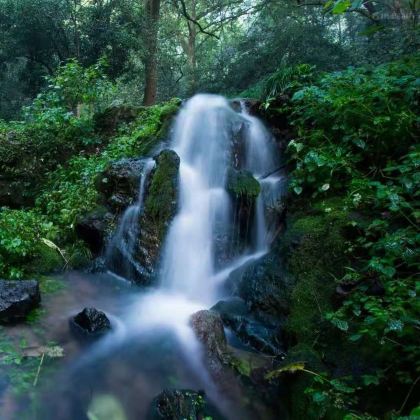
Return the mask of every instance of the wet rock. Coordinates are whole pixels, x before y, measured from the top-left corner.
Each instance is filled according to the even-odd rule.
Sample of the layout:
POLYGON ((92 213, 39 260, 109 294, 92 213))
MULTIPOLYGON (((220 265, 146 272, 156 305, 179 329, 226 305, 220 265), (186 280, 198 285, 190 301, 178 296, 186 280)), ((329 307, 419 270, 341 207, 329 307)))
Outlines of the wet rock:
POLYGON ((113 217, 105 208, 101 208, 81 218, 76 222, 75 229, 77 236, 86 243, 94 256, 97 256, 101 254, 103 250, 113 217))
POLYGON ((110 164, 103 173, 98 176, 96 180, 96 188, 103 194, 106 205, 110 208, 112 212, 118 213, 122 211, 136 200, 138 194, 138 190, 141 173, 144 162, 142 159, 121 159, 110 164))
MULTIPOLYGON (((258 390, 254 387, 244 388, 242 380, 245 378, 249 381, 254 362, 249 359, 250 352, 242 352, 243 354, 239 355, 237 350, 230 347, 227 343, 224 331, 222 319, 218 313, 212 310, 202 310, 192 315, 190 320, 192 328, 203 347, 203 361, 212 378, 217 386, 220 393, 233 401, 241 401, 245 410, 241 413, 236 413, 237 418, 267 418, 259 413, 258 400, 256 397, 258 390), (255 411, 255 416, 250 415, 248 410, 255 411)), ((256 355, 259 360, 257 366, 265 365, 265 360, 256 355)))
POLYGON ((180 160, 177 154, 171 150, 163 150, 160 154, 155 157, 156 165, 151 174, 149 180, 146 190, 146 197, 144 205, 144 211, 140 218, 140 233, 135 247, 134 256, 139 270, 136 266, 134 281, 139 284, 146 285, 150 285, 154 281, 160 253, 168 228, 176 213, 178 204, 178 180, 180 160))
POLYGON ((85 308, 79 313, 70 319, 70 325, 75 333, 90 337, 100 336, 108 332, 111 328, 111 324, 105 313, 95 308, 85 308))
POLYGON ((254 317, 243 299, 237 297, 233 297, 228 300, 220 301, 211 309, 219 313, 224 324, 231 329, 242 343, 254 350, 267 354, 276 356, 283 355, 280 323, 276 324, 268 324, 261 322, 254 317))
POLYGON ((254 177, 251 172, 244 170, 236 170, 231 168, 228 172, 227 179, 227 189, 230 194, 235 198, 243 198, 253 202, 257 198, 260 193, 261 188, 259 183, 254 177))
POLYGON ((232 232, 226 244, 231 247, 230 252, 237 255, 242 252, 248 247, 251 240, 252 232, 251 228, 254 220, 256 198, 257 198, 261 191, 260 184, 249 171, 230 168, 228 171, 226 188, 232 200, 233 205, 234 221, 232 232))
POLYGON ((205 395, 203 391, 184 390, 165 390, 155 398, 152 403, 150 413, 148 417, 151 420, 165 419, 166 420, 177 420, 181 419, 196 420, 200 420, 207 417, 211 418, 215 418, 205 398, 205 395))
POLYGON ((268 324, 275 323, 284 319, 289 312, 290 301, 289 296, 291 286, 287 277, 283 275, 281 261, 278 255, 278 251, 274 250, 255 261, 252 261, 234 272, 229 276, 228 283, 234 295, 240 296, 246 303, 252 312, 263 322, 268 324))
POLYGON ((224 353, 227 349, 227 343, 222 320, 220 316, 217 312, 210 310, 202 310, 195 313, 191 316, 191 325, 194 332, 198 339, 203 345, 209 356, 214 357, 218 357, 224 353))
POLYGON ((4 280, 0 280, 0 322, 5 323, 10 323, 23 320, 31 310, 38 306, 41 300, 39 285, 38 281, 34 280, 8 281, 4 280))

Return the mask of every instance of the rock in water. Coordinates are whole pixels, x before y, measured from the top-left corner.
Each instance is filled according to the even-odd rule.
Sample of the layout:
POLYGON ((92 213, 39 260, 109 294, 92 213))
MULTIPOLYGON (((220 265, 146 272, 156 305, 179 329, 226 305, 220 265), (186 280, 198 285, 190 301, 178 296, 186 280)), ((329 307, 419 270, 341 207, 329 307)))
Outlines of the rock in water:
POLYGON ((9 323, 23 320, 33 308, 39 305, 41 299, 38 281, 34 280, 8 281, 4 280, 0 280, 0 322, 5 323, 9 323))
POLYGON ((191 318, 191 325, 198 339, 204 346, 209 356, 214 357, 220 357, 227 349, 227 344, 222 319, 218 313, 210 310, 202 310, 193 314, 191 318))
POLYGON ((190 390, 165 390, 155 398, 152 403, 150 413, 148 417, 151 420, 165 419, 166 420, 177 420, 181 419, 196 420, 200 420, 206 418, 220 418, 220 416, 214 417, 214 413, 210 412, 206 401, 204 392, 200 391, 198 392, 190 390))
POLYGON ((102 335, 111 329, 111 324, 105 313, 95 308, 85 308, 79 313, 70 319, 70 324, 73 329, 76 333, 81 333, 86 336, 91 337, 98 336, 102 335))
POLYGON ((210 309, 219 313, 224 324, 231 329, 242 343, 257 351, 276 356, 283 354, 281 336, 280 321, 276 324, 261 322, 255 318, 243 299, 236 297, 232 297, 225 300, 220 301, 210 309))

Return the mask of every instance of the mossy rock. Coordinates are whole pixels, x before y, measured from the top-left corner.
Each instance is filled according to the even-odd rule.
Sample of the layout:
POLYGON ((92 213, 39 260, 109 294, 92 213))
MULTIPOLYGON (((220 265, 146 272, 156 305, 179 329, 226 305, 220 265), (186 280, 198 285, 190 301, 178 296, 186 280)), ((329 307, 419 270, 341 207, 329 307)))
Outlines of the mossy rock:
POLYGON ((295 203, 295 212, 287 220, 287 229, 282 239, 280 252, 285 258, 287 275, 294 285, 291 294, 291 311, 288 321, 288 329, 299 342, 312 343, 320 333, 331 326, 325 321, 324 314, 332 309, 332 297, 336 288, 335 278, 340 278, 344 273, 344 268, 347 264, 346 243, 347 228, 353 216, 346 210, 341 199, 337 197, 329 200, 320 200, 302 212, 295 203))
POLYGON ((256 199, 260 193, 261 189, 259 182, 255 179, 251 172, 244 170, 237 170, 230 168, 228 172, 227 179, 227 191, 235 197, 245 197, 252 201, 256 199))
POLYGON ((170 390, 168 389, 159 394, 152 402, 150 410, 147 417, 148 420, 157 420, 161 419, 170 420, 182 419, 195 420, 207 419, 222 420, 223 418, 216 410, 214 407, 209 404, 203 391, 197 391, 186 389, 176 390, 170 390))
POLYGON ((162 240, 167 226, 174 216, 177 208, 178 186, 178 179, 180 160, 177 154, 171 150, 164 150, 155 158, 156 162, 156 167, 152 174, 150 183, 147 192, 147 197, 145 203, 144 217, 149 222, 153 223, 157 229, 160 241, 162 240))
POLYGON ((144 211, 140 218, 140 233, 135 250, 135 260, 137 264, 134 281, 139 284, 145 285, 149 285, 155 281, 156 277, 156 270, 164 239, 166 235, 168 228, 176 213, 178 205, 178 181, 180 160, 177 154, 171 150, 163 150, 159 155, 155 157, 156 165, 150 176, 146 192, 146 197, 144 205, 144 211))

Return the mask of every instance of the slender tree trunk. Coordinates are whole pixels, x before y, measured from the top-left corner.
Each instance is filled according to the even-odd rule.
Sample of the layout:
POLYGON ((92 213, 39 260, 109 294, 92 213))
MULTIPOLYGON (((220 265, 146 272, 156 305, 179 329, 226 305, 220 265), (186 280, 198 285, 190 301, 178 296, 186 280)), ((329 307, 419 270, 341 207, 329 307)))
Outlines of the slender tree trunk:
POLYGON ((147 29, 146 39, 147 51, 145 61, 145 83, 143 104, 147 106, 152 105, 156 102, 158 76, 157 67, 157 49, 158 27, 160 8, 160 0, 145 0, 145 4, 147 23, 148 28, 147 29))

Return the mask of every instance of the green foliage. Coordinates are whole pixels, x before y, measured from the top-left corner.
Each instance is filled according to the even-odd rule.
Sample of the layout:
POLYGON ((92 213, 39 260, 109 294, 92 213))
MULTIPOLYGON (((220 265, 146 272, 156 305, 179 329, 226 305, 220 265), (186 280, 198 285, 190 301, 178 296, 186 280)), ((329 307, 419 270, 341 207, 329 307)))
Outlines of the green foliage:
POLYGON ((281 95, 285 95, 293 91, 295 91, 308 84, 313 80, 313 73, 315 69, 314 67, 306 64, 301 64, 294 66, 288 66, 284 64, 265 80, 261 99, 264 101, 264 107, 267 108, 270 106, 271 102, 281 95))
POLYGON ((178 108, 179 100, 173 100, 163 105, 146 108, 140 111, 136 120, 128 126, 122 128, 120 133, 109 141, 109 143, 100 153, 87 156, 83 154, 71 158, 66 166, 61 166, 49 175, 49 179, 42 193, 37 200, 37 205, 60 229, 61 240, 74 239, 74 229, 75 223, 79 216, 86 214, 95 209, 98 203, 99 196, 95 186, 95 181, 98 175, 104 171, 106 167, 111 161, 123 158, 144 156, 150 153, 155 146, 164 138, 168 119, 175 113, 178 108))
POLYGON ((328 190, 340 190, 347 185, 354 176, 355 172, 360 171, 360 178, 366 170, 379 170, 385 167, 388 159, 398 159, 404 155, 414 140, 419 117, 415 112, 418 106, 418 98, 419 56, 407 60, 380 66, 374 69, 351 69, 322 76, 317 84, 295 92, 293 99, 293 118, 298 134, 299 140, 290 143, 289 150, 296 164, 291 187, 299 194, 304 186, 313 196, 325 194, 328 190))
MULTIPOLYGON (((292 225, 291 232, 304 229, 307 233, 289 256, 290 269, 299 280, 292 294, 294 303, 289 324, 300 342, 315 340, 315 348, 325 354, 326 362, 333 360, 324 345, 332 341, 341 342, 347 347, 357 345, 365 367, 357 373, 346 374, 344 360, 333 361, 344 371, 340 376, 330 371, 315 378, 307 391, 313 402, 324 410, 329 407, 350 411, 356 415, 382 417, 387 412, 399 409, 420 375, 418 336, 419 286, 417 278, 419 269, 418 198, 420 151, 415 144, 419 119, 418 55, 410 58, 371 69, 352 69, 322 76, 316 84, 297 91, 292 100, 292 119, 297 135, 288 148, 290 160, 294 167, 291 173, 290 189, 302 207, 306 203, 308 216, 292 225), (324 246, 329 240, 323 230, 330 226, 340 227, 340 221, 328 222, 328 218, 337 212, 337 202, 343 213, 341 232, 342 238, 329 252, 343 255, 338 270, 333 270, 333 263, 328 261, 320 265, 328 251, 323 256, 324 246), (314 299, 311 307, 310 295, 321 293, 324 287, 331 291, 326 300, 314 299), (332 300, 334 289, 341 290, 341 305, 332 306, 332 300), (317 324, 323 338, 316 338, 317 324), (328 304, 315 306, 317 300, 328 304), (324 283, 314 280, 323 276, 324 283), (307 240, 312 236, 316 239, 312 243, 307 240), (315 215, 321 210, 325 216, 315 215)), ((409 403, 401 406, 407 412, 415 401, 408 399, 409 403)))
POLYGON ((49 85, 26 110, 26 120, 19 123, 0 123, 0 167, 5 183, 0 185, 0 204, 17 207, 36 204, 33 210, 5 210, 0 212, 0 277, 19 278, 32 274, 52 271, 63 266, 78 266, 90 258, 86 248, 75 238, 74 227, 77 219, 96 208, 99 198, 95 185, 95 179, 111 161, 127 157, 137 157, 149 154, 166 135, 170 118, 178 110, 179 100, 174 100, 162 105, 134 110, 134 121, 116 125, 118 130, 108 139, 100 135, 95 112, 100 113, 113 95, 113 86, 104 76, 102 63, 85 69, 76 62, 72 61, 59 69, 56 75, 49 79, 49 85), (51 240, 53 247, 48 246, 42 239, 51 240))
POLYGON ((25 114, 28 119, 39 119, 39 122, 45 126, 52 125, 61 125, 64 120, 85 112, 90 111, 90 107, 97 111, 112 98, 114 87, 105 76, 106 60, 101 60, 96 64, 87 68, 83 68, 76 60, 71 60, 66 64, 58 68, 54 76, 47 78, 47 87, 44 91, 40 93, 29 107, 25 108, 25 114))
MULTIPOLYGON (((49 221, 45 217, 34 211, 13 210, 3 209, 0 212, 0 277, 11 279, 18 279, 23 277, 33 271, 33 265, 36 260, 44 262, 46 258, 51 258, 49 254, 49 249, 42 242, 42 238, 55 240, 57 233, 57 228, 49 221)), ((58 260, 54 257, 55 265, 58 260)), ((48 268, 52 268, 47 263, 48 268)))

